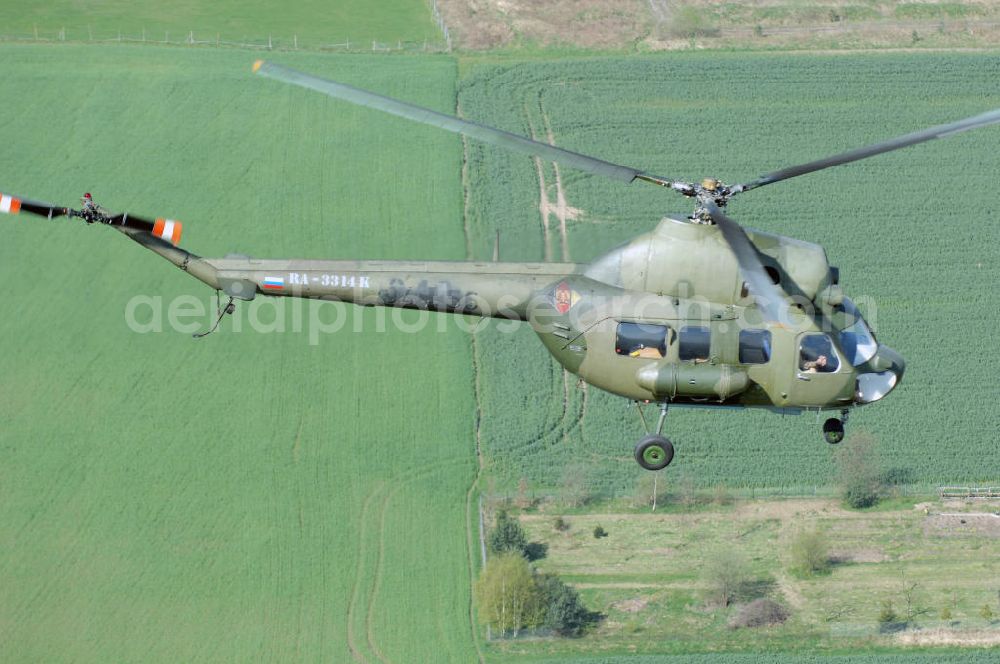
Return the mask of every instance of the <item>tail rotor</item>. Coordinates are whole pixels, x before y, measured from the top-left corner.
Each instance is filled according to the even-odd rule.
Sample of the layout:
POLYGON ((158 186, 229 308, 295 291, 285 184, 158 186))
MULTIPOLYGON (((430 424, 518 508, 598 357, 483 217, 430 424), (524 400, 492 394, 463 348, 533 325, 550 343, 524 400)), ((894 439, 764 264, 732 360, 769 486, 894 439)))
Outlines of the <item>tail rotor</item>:
POLYGON ((22 198, 10 194, 0 193, 0 213, 15 214, 26 213, 50 219, 61 217, 79 218, 89 224, 98 223, 111 226, 117 226, 145 232, 176 247, 180 242, 183 226, 181 222, 173 219, 159 218, 152 220, 128 213, 110 214, 98 206, 86 206, 80 210, 22 198))

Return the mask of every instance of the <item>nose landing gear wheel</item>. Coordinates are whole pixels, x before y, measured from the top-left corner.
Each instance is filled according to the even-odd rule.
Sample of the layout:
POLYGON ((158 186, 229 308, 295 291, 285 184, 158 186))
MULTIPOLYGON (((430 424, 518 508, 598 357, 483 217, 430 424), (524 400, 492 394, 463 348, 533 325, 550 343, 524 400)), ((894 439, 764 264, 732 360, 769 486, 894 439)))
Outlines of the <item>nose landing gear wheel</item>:
POLYGON ((832 444, 838 444, 845 438, 844 425, 841 419, 835 418, 831 418, 826 420, 823 426, 823 436, 827 443, 832 444))
POLYGON ((646 470, 655 471, 663 469, 670 464, 674 456, 674 447, 668 439, 658 434, 651 434, 642 438, 637 444, 635 450, 635 460, 646 470))

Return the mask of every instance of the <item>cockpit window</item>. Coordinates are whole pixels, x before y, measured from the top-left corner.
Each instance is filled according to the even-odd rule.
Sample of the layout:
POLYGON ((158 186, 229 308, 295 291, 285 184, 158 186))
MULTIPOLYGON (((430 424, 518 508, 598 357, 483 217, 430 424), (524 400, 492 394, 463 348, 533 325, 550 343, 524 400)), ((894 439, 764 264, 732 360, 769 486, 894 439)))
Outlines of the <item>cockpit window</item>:
POLYGON ((803 337, 800 347, 799 370, 808 373, 832 373, 837 371, 841 365, 833 346, 832 340, 826 334, 812 334, 803 337))
POLYGON ((659 359, 664 357, 667 351, 669 326, 629 322, 621 322, 618 326, 616 340, 616 354, 633 357, 651 359, 659 359))
POLYGON ((878 345, 869 328, 853 303, 845 297, 842 303, 835 308, 836 317, 842 321, 843 328, 840 334, 840 345, 846 356, 847 361, 853 366, 858 366, 870 360, 877 353, 878 345))
POLYGON ((739 344, 739 360, 741 364, 763 364, 769 361, 771 353, 771 333, 767 330, 761 330, 745 329, 740 331, 739 344))
POLYGON ((711 333, 709 327, 697 326, 685 326, 680 329, 679 336, 679 360, 686 361, 694 360, 695 362, 708 360, 710 356, 710 347, 711 333))

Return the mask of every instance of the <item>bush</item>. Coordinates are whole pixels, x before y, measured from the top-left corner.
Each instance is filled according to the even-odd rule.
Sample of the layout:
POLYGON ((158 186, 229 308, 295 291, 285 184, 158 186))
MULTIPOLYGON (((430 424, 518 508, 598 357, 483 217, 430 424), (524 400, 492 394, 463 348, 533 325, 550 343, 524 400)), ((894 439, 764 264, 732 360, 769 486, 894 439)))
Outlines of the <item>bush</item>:
POLYGON ((726 486, 721 483, 715 486, 713 492, 713 503, 720 506, 725 506, 733 503, 733 497, 726 486))
POLYGON ((992 609, 988 604, 984 604, 980 611, 980 615, 984 620, 988 622, 992 621, 994 615, 992 609))
POLYGON ((852 508, 859 509, 871 507, 878 503, 879 497, 879 489, 878 485, 864 478, 857 478, 844 486, 843 493, 843 497, 846 503, 852 508))
POLYGON ((949 621, 953 618, 950 608, 946 606, 940 612, 940 619, 945 621, 949 621))
POLYGON ((712 25, 709 19, 700 8, 691 6, 681 6, 674 14, 670 29, 670 34, 675 37, 690 38, 715 36, 719 35, 719 29, 712 25))
POLYGON ((791 551, 794 568, 806 574, 818 574, 828 570, 830 563, 828 549, 828 543, 825 536, 820 531, 809 531, 799 533, 792 542, 791 551))
POLYGON ((601 525, 597 525, 593 531, 593 535, 595 539, 603 538, 608 536, 607 532, 601 525))
POLYGON ((743 628, 753 628, 784 623, 789 616, 787 609, 779 603, 769 599, 761 598, 741 606, 729 622, 728 626, 732 629, 743 628))
POLYGON ((556 531, 561 532, 565 532, 570 529, 570 525, 562 516, 558 516, 553 522, 553 526, 556 531))
POLYGON ((546 557, 548 552, 548 545, 541 542, 529 542, 521 554, 530 562, 540 560, 546 557))

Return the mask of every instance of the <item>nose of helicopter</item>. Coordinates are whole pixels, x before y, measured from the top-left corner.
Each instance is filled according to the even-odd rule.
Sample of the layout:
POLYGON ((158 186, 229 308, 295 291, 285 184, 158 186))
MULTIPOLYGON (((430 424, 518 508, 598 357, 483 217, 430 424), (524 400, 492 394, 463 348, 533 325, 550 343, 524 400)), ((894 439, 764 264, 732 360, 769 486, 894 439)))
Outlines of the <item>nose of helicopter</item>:
POLYGON ((905 361, 899 353, 889 347, 880 344, 876 353, 869 363, 873 371, 859 375, 857 381, 855 401, 860 404, 870 403, 881 399, 891 391, 901 382, 905 369, 905 361))

